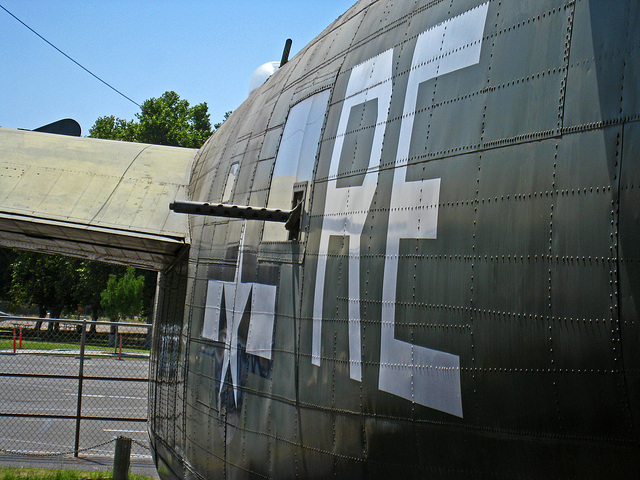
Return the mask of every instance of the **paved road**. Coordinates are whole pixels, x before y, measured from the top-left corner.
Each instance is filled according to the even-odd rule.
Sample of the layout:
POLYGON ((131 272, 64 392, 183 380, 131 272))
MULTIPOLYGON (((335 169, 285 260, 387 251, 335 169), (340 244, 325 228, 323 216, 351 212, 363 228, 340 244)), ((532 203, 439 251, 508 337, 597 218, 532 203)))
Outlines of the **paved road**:
MULTIPOLYGON (((16 377, 1 377, 0 400, 0 412, 7 413, 61 415, 75 415, 77 410, 78 379, 51 379, 16 377)), ((0 454, 10 450, 26 452, 68 452, 73 450, 75 439, 75 420, 43 418, 19 418, 2 416, 0 420, 0 454)), ((135 382, 84 380, 83 386, 82 414, 88 416, 109 416, 125 418, 146 418, 147 400, 147 382, 135 382)), ((78 375, 79 357, 23 353, 17 355, 0 353, 0 372, 7 373, 78 375)), ((83 420, 81 424, 80 449, 92 447, 109 441, 120 435, 127 436, 146 446, 148 439, 145 422, 83 420)), ((148 374, 148 359, 126 358, 122 360, 105 356, 85 358, 84 375, 98 376, 146 378, 148 374)), ((97 455, 113 455, 114 443, 90 449, 86 454, 97 455)), ((149 456, 149 451, 140 445, 134 444, 131 451, 134 456, 149 456)))

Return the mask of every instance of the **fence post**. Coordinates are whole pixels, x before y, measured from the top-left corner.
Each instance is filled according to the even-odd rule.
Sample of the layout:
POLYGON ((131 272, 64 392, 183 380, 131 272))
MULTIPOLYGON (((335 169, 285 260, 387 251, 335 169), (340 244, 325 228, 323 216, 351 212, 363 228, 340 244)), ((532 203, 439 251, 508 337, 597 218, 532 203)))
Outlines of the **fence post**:
POLYGON ((77 412, 76 413, 76 430, 75 435, 74 456, 78 458, 79 452, 80 426, 81 417, 82 401, 83 377, 84 356, 86 337, 86 318, 82 324, 81 342, 80 349, 80 357, 78 379, 79 382, 78 387, 77 412))
POLYGON ((24 327, 20 326, 19 333, 19 349, 22 349, 22 344, 23 332, 23 328, 24 327))
POLYGON ((16 330, 14 326, 13 331, 13 353, 15 356, 16 352, 16 330))
POLYGON ((122 436, 118 436, 116 440, 113 471, 113 480, 128 480, 128 474, 130 462, 131 445, 132 441, 130 438, 122 436))

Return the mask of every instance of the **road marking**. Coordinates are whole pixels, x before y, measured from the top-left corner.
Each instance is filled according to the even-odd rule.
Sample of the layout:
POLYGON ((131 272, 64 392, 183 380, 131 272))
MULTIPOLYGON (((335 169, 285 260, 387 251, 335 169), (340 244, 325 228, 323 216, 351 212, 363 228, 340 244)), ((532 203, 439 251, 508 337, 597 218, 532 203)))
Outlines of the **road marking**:
MULTIPOLYGON (((111 398, 128 399, 132 399, 147 400, 147 397, 122 396, 103 395, 91 394, 83 394, 83 397, 100 398, 111 398)), ((74 394, 67 393, 66 396, 76 396, 77 398, 77 394, 78 393, 74 394)))
POLYGON ((130 433, 148 433, 145 431, 132 430, 112 429, 103 429, 104 432, 111 432, 130 433))

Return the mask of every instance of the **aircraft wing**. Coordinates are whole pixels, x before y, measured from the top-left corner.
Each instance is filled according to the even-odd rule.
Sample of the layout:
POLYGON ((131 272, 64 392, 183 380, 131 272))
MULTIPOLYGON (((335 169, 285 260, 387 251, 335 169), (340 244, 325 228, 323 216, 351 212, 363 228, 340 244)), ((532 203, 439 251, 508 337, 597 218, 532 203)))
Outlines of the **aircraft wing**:
POLYGON ((188 217, 171 212, 168 205, 177 199, 186 199, 191 166, 197 150, 191 149, 96 139, 72 137, 0 128, 0 246, 68 255, 96 260, 113 262, 158 270, 168 266, 189 242, 188 217))

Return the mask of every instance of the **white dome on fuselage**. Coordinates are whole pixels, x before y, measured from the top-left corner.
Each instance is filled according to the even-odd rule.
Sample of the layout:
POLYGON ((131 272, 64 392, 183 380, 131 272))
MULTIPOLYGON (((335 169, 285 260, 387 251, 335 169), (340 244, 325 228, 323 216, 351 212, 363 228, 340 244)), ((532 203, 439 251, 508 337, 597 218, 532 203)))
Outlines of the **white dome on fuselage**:
POLYGON ((280 62, 275 61, 266 63, 257 68, 252 75, 249 84, 248 95, 251 95, 252 92, 263 84, 271 75, 277 71, 280 65, 280 62))

